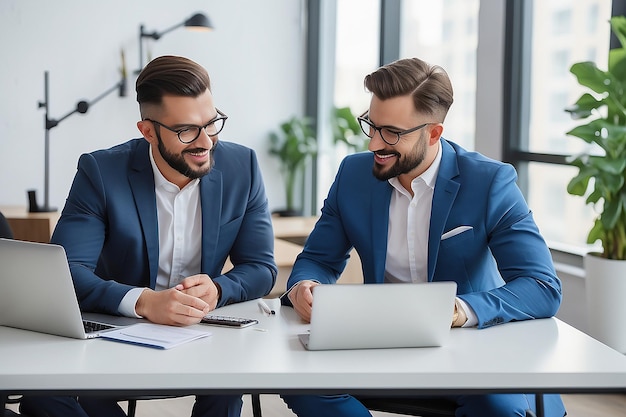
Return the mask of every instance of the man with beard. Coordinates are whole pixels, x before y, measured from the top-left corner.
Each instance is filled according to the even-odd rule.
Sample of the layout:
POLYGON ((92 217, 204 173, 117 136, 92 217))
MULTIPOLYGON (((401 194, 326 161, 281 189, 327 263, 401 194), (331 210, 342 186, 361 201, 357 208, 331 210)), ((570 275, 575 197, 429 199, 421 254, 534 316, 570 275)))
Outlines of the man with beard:
MULTIPOLYGON (((163 56, 152 60, 137 77, 136 90, 141 116, 137 126, 143 136, 111 148, 82 155, 78 163, 78 170, 61 216, 51 240, 65 248, 81 310, 86 311, 145 318, 155 323, 183 326, 199 323, 203 316, 218 307, 264 296, 273 288, 277 272, 273 254, 273 231, 262 177, 254 151, 237 144, 217 140, 228 117, 215 106, 207 71, 197 63, 183 57, 163 56), (222 272, 228 257, 234 266, 230 271, 222 272)), ((25 397, 20 410, 31 416, 126 416, 114 398, 88 397, 25 397)), ((197 396, 191 416, 240 416, 242 402, 241 395, 197 396)), ((203 361, 223 360, 207 356, 198 358, 203 361)))
MULTIPOLYGON (((510 321, 549 317, 557 312, 562 298, 560 282, 556 275, 549 250, 516 183, 516 173, 513 167, 466 150, 442 137, 444 119, 453 101, 453 92, 449 78, 443 69, 415 58, 400 60, 380 68, 365 78, 365 88, 372 93, 369 110, 358 118, 364 132, 370 139, 369 152, 346 156, 340 167, 323 207, 321 216, 297 259, 287 284, 288 296, 284 298, 305 321, 310 321, 315 286, 335 283, 343 270, 351 250, 355 248, 361 259, 365 284, 452 281, 457 282, 457 296, 451 326, 485 328, 510 321)), ((448 398, 457 403, 456 416, 523 416, 535 407, 535 396, 528 394, 453 395, 448 398)), ((347 395, 320 396, 286 395, 282 398, 298 416, 372 416, 355 397, 347 395)), ((563 417, 565 410, 559 395, 545 395, 545 416, 563 417)))

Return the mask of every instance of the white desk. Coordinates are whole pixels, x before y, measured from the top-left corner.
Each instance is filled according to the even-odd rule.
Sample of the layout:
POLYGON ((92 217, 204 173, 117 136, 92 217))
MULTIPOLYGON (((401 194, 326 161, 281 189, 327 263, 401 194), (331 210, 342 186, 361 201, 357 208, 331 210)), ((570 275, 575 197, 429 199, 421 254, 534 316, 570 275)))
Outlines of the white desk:
POLYGON ((425 394, 499 392, 626 392, 626 357, 557 319, 547 319, 506 324, 483 330, 454 328, 447 346, 439 348, 307 352, 296 337, 308 327, 298 320, 291 308, 280 308, 275 316, 265 317, 253 301, 218 309, 221 314, 255 317, 261 322, 255 327, 236 329, 212 327, 213 336, 164 351, 100 340, 83 341, 0 327, 0 390, 11 394, 28 393, 51 394, 69 393, 144 394, 269 393, 307 392, 312 393, 364 393, 425 394))

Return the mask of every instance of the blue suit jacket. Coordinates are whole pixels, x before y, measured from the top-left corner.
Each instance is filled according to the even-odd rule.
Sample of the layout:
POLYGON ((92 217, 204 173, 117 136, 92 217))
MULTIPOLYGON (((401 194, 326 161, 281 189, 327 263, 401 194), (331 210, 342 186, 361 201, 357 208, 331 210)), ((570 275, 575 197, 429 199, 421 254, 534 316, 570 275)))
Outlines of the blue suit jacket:
MULTIPOLYGON (((457 283, 459 297, 468 303, 477 315, 479 328, 510 321, 553 316, 558 309, 561 299, 561 284, 555 273, 550 253, 515 182, 517 177, 512 166, 466 151, 453 143, 442 140, 442 158, 433 196, 428 247, 428 281, 453 281, 457 283), (442 240, 442 234, 462 226, 470 226, 470 229, 455 236, 442 240)), ((373 156, 370 152, 347 156, 342 163, 322 209, 322 214, 297 261, 288 282, 288 287, 303 279, 312 279, 325 283, 334 283, 342 272, 352 246, 356 249, 361 259, 365 283, 382 283, 384 279, 389 219, 389 207, 392 189, 388 181, 377 180, 372 174, 373 156)))
MULTIPOLYGON (((109 149, 82 155, 67 201, 51 241, 65 247, 81 310, 117 314, 120 301, 132 287, 155 287, 158 268, 159 245, 155 189, 148 142, 141 137, 109 149)), ((277 271, 273 255, 273 231, 263 182, 254 152, 240 145, 219 141, 214 149, 215 167, 199 181, 202 216, 202 253, 201 269, 218 283, 222 290, 218 306, 263 296, 273 288, 277 271), (222 276, 221 272, 228 255, 235 268, 222 276)))

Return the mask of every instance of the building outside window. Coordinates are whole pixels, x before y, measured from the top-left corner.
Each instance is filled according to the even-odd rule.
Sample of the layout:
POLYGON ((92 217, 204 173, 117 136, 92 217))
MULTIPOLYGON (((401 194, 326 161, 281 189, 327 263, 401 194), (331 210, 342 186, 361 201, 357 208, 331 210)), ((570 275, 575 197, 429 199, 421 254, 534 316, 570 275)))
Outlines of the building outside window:
POLYGON ((454 102, 445 120, 443 136, 470 150, 474 150, 475 134, 476 69, 476 53, 478 41, 478 23, 479 0, 447 0, 443 1, 423 0, 404 0, 402 4, 400 36, 400 54, 402 58, 416 57, 430 63, 442 66, 447 72, 451 80, 454 92, 454 102))
POLYGON ((559 0, 531 1, 530 26, 530 50, 529 62, 524 66, 530 70, 529 85, 521 87, 529 92, 527 102, 521 104, 522 108, 521 114, 528 114, 528 119, 519 121, 528 135, 519 138, 517 150, 526 154, 528 161, 510 161, 521 165, 520 172, 528 176, 522 179, 528 202, 542 233, 552 245, 560 243, 583 247, 595 214, 592 207, 585 205, 584 198, 569 195, 566 190, 567 184, 577 173, 576 168, 563 164, 550 163, 536 155, 573 155, 585 150, 586 144, 578 138, 568 136, 564 133, 581 123, 571 119, 564 109, 573 104, 585 90, 569 71, 572 64, 587 60, 595 61, 600 68, 606 69, 609 49, 611 6, 611 0, 578 0, 574 2, 559 0))

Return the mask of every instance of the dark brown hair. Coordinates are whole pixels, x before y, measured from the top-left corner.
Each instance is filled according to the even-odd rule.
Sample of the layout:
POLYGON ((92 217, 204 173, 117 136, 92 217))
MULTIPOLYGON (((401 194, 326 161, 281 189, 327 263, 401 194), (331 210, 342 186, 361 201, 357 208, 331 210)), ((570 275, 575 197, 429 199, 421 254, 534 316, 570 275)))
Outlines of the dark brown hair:
POLYGON ((453 89, 447 73, 442 67, 429 64, 417 58, 398 60, 387 65, 381 67, 372 73, 366 76, 364 82, 366 89, 382 100, 411 94, 415 108, 418 112, 440 117, 443 121, 453 101, 453 89))
POLYGON ((148 103, 160 104, 164 94, 179 96, 197 97, 210 88, 210 78, 205 68, 193 61, 184 57, 174 56, 161 56, 148 63, 138 76, 136 83, 137 100, 139 104, 148 103))

